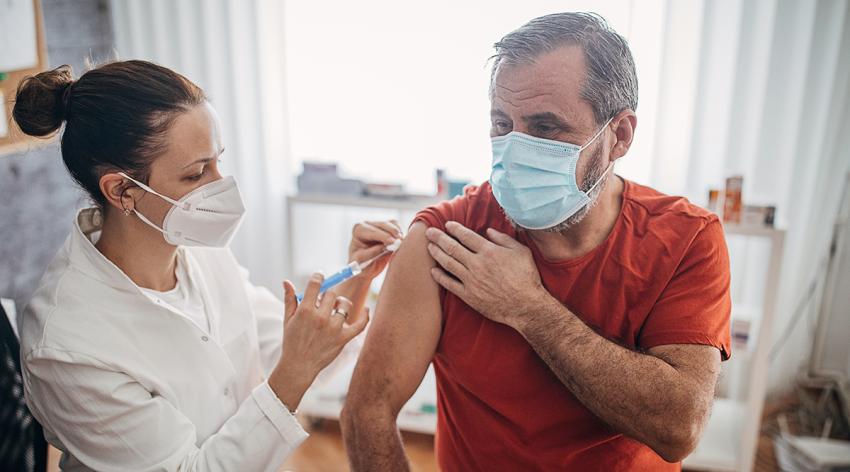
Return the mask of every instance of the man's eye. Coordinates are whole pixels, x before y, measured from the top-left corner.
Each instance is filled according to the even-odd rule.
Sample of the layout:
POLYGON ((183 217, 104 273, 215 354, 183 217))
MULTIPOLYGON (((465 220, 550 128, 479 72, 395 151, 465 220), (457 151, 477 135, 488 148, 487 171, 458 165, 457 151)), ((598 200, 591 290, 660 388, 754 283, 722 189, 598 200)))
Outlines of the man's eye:
POLYGON ((557 128, 555 126, 547 125, 538 125, 536 128, 539 133, 547 134, 556 131, 557 128))
POLYGON ((496 128, 499 129, 505 129, 510 127, 510 125, 508 122, 504 121, 497 121, 493 123, 496 128))

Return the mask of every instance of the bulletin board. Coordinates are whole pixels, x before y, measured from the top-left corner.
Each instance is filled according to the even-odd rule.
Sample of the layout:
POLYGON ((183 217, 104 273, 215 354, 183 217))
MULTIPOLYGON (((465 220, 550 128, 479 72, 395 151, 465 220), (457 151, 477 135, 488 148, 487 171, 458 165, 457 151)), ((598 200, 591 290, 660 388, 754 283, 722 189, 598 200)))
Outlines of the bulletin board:
MULTIPOLYGON (((3 112, 0 117, 5 123, 0 125, 0 156, 29 148, 35 145, 43 144, 50 141, 27 136, 19 129, 12 118, 12 111, 14 103, 15 93, 19 84, 25 77, 34 75, 47 69, 47 52, 41 4, 40 0, 6 0, 8 5, 12 5, 16 2, 29 1, 33 4, 32 12, 34 16, 35 32, 34 40, 37 59, 34 66, 13 70, 0 70, 5 77, 0 83, 0 92, 3 98, 3 112)), ((0 41, 4 41, 9 38, 0 37, 0 41)), ((3 8, 10 8, 4 4, 3 8)))

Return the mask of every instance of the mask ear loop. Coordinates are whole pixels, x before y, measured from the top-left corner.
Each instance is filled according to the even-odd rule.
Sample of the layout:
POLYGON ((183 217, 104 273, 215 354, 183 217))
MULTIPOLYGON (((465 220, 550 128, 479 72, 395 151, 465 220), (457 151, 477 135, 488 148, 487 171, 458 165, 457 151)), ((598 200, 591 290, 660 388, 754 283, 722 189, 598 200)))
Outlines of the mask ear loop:
POLYGON ((601 126, 594 136, 589 140, 582 146, 579 148, 579 152, 580 152, 586 148, 596 140, 610 123, 613 119, 613 117, 610 117, 603 126, 601 126))
MULTIPOLYGON (((147 192, 152 193, 162 198, 173 205, 178 206, 178 203, 171 199, 158 193, 148 186, 130 177, 123 172, 119 172, 119 175, 133 182, 147 192)), ((159 227, 134 208, 131 210, 125 208, 124 209, 125 214, 129 215, 130 210, 137 215, 138 218, 149 226, 155 229, 161 233, 167 235, 166 231, 159 227)), ((122 207, 124 207, 123 202, 122 198, 122 207)))
POLYGON ((179 202, 171 198, 161 194, 157 192, 147 185, 134 179, 123 172, 119 172, 118 174, 134 183, 147 192, 158 196, 174 206, 180 207, 181 205, 179 202))
POLYGON ((613 167, 615 162, 611 161, 603 173, 600 177, 591 187, 585 194, 589 196, 601 182, 605 180, 609 172, 613 167))
MULTIPOLYGON (((608 173, 614 165, 614 161, 611 161, 603 173, 597 181, 584 193, 589 196, 599 184, 599 183, 603 181, 608 173)), ((597 132, 585 145, 580 148, 580 152, 595 141, 610 123, 614 119, 611 116, 606 122, 597 132)))

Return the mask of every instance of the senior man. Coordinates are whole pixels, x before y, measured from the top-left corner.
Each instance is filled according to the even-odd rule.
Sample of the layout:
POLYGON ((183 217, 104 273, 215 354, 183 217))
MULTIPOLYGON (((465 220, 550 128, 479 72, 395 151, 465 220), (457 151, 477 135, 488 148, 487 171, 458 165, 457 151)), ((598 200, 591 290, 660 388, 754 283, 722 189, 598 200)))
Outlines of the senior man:
POLYGON ((729 261, 722 227, 716 216, 679 197, 671 197, 613 174, 613 164, 628 152, 636 128, 637 80, 629 45, 597 15, 565 12, 536 18, 496 43, 490 90, 493 157, 491 179, 460 197, 419 212, 387 275, 374 320, 354 374, 341 422, 353 471, 406 470, 408 466, 395 422, 398 412, 418 386, 430 362, 436 367, 438 402, 436 455, 444 471, 617 470, 679 470, 681 460, 694 449, 709 415, 720 363, 729 357, 729 261))

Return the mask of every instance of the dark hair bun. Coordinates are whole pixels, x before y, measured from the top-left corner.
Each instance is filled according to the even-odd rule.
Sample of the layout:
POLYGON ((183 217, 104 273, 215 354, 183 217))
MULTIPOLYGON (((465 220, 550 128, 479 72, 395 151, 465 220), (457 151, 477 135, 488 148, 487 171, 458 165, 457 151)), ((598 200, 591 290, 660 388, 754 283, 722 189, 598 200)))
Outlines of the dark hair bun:
POLYGON ((64 65, 51 70, 47 71, 25 78, 20 84, 17 90, 13 113, 14 120, 24 133, 33 136, 46 136, 58 130, 65 119, 67 109, 69 88, 74 82, 70 66, 64 65))

